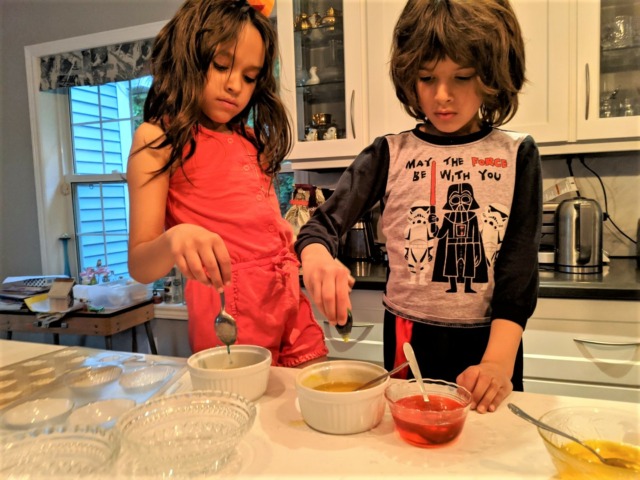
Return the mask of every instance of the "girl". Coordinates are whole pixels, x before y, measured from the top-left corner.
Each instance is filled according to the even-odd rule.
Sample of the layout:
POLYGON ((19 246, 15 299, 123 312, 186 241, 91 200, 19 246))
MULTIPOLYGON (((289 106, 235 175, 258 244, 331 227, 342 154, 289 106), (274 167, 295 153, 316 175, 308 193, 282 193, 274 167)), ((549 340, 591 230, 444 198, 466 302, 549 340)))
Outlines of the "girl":
POLYGON ((156 38, 152 55, 153 82, 144 106, 144 122, 135 133, 128 169, 130 204, 129 268, 131 276, 144 284, 166 275, 175 263, 188 280, 185 295, 189 317, 189 341, 194 352, 220 344, 214 332, 214 319, 220 308, 219 290, 226 292, 226 309, 238 323, 238 343, 261 345, 271 350, 274 365, 297 366, 312 360, 323 359, 327 352, 322 331, 314 318, 308 300, 301 295, 291 227, 281 217, 273 182, 292 140, 285 110, 277 96, 274 69, 277 53, 276 34, 268 18, 243 0, 187 0, 156 38), (246 127, 251 115, 255 129, 246 127))
POLYGON ((456 382, 473 392, 472 406, 479 412, 494 411, 514 388, 522 390, 522 332, 536 305, 538 282, 537 256, 541 223, 541 168, 537 147, 529 135, 497 129, 517 112, 517 96, 524 82, 524 46, 517 20, 508 0, 409 0, 396 25, 392 47, 391 72, 397 95, 408 113, 421 122, 411 131, 381 137, 359 155, 340 180, 334 193, 299 233, 296 250, 302 260, 305 285, 316 303, 332 324, 344 324, 350 304, 348 293, 353 280, 343 266, 331 259, 336 255, 339 238, 379 200, 383 206, 382 221, 389 262, 389 274, 383 301, 386 308, 384 330, 385 367, 389 370, 403 361, 402 343, 411 342, 424 375, 456 382))

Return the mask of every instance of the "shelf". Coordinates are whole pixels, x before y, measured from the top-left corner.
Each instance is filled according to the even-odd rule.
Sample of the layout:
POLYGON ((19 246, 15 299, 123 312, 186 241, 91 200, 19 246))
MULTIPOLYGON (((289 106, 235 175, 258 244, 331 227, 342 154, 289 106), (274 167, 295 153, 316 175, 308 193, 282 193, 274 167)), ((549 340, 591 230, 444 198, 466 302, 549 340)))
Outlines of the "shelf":
POLYGON ((601 67, 600 69, 602 74, 611 73, 616 73, 628 71, 640 71, 640 46, 632 46, 630 47, 624 47, 605 49, 601 49, 601 67))

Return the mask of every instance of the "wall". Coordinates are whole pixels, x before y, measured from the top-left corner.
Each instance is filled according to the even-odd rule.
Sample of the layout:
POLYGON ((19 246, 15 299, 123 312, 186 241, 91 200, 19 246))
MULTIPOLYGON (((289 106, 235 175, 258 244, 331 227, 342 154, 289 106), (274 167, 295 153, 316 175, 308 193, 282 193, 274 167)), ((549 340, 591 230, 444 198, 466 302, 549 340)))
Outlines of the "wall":
POLYGON ((37 274, 41 273, 34 171, 28 103, 24 50, 25 46, 170 19, 182 0, 0 0, 0 231, 0 281, 7 276, 37 274))

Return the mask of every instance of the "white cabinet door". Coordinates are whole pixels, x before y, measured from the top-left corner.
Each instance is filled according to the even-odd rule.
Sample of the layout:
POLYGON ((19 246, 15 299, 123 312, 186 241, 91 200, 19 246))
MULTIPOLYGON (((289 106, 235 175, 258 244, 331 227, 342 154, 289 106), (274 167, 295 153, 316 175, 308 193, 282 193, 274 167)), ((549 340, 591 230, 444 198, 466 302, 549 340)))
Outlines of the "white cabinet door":
POLYGON ((391 133, 396 133, 413 128, 419 122, 406 113, 401 103, 396 96, 389 70, 390 51, 392 43, 393 31, 398 18, 407 0, 369 0, 367 4, 367 61, 369 101, 369 129, 371 142, 376 137, 391 133))
POLYGON ((520 24, 525 44, 526 72, 527 81, 519 97, 519 107, 516 116, 502 128, 528 133, 538 142, 561 142, 569 140, 569 97, 570 79, 569 2, 560 0, 512 0, 512 4, 520 24))
POLYGON ((293 127, 294 146, 289 158, 294 169, 328 168, 348 165, 369 141, 365 116, 367 107, 366 85, 363 73, 365 54, 363 21, 365 8, 363 0, 295 0, 276 2, 277 20, 281 54, 280 83, 280 94, 290 113, 293 127), (327 21, 327 17, 332 17, 333 21, 327 21))
POLYGON ((640 34, 633 32, 634 25, 638 29, 640 14, 640 0, 578 0, 577 5, 577 102, 577 140, 612 139, 640 139, 640 34))

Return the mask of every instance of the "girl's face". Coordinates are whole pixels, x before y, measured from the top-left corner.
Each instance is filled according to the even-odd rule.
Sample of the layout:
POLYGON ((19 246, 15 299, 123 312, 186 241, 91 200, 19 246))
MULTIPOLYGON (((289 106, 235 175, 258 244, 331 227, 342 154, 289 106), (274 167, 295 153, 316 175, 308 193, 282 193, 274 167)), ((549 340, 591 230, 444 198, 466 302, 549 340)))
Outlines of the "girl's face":
POLYGON ((419 104, 428 121, 424 126, 427 133, 444 136, 453 135, 460 136, 480 131, 479 109, 482 104, 482 99, 479 93, 477 76, 474 68, 463 67, 455 63, 446 56, 443 60, 428 62, 421 66, 416 84, 416 90, 419 104))
POLYGON ((264 63, 265 49, 260 33, 251 23, 246 23, 238 37, 237 42, 229 42, 218 46, 212 63, 209 68, 201 102, 202 117, 200 121, 204 127, 220 132, 228 132, 227 122, 243 111, 251 99, 256 87, 256 81, 264 63))

